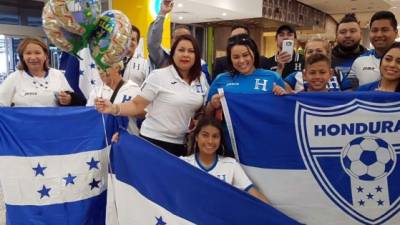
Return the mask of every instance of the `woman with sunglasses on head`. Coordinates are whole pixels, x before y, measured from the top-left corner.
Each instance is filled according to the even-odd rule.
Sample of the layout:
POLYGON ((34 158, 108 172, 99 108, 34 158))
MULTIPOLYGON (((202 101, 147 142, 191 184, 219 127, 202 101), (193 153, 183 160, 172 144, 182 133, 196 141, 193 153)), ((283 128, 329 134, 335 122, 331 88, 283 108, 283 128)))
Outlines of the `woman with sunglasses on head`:
POLYGON ((199 120, 195 128, 192 133, 190 133, 187 143, 188 150, 190 155, 185 157, 180 158, 199 169, 202 170, 219 179, 240 189, 245 191, 264 202, 269 204, 268 199, 256 189, 239 164, 234 158, 228 157, 224 157, 224 153, 226 145, 222 133, 222 127, 219 121, 211 117, 201 117, 199 120))
POLYGON ((284 83, 279 74, 272 71, 261 69, 259 69, 259 54, 256 43, 246 34, 239 34, 228 39, 227 54, 227 61, 230 68, 230 72, 223 73, 217 76, 211 85, 208 95, 208 103, 206 109, 208 115, 212 114, 221 107, 220 101, 221 95, 218 94, 218 89, 223 88, 224 92, 245 93, 272 93, 274 84, 278 85, 284 88, 284 83))
POLYGON ((17 71, 10 74, 0 86, 0 106, 7 106, 26 107, 35 106, 42 107, 76 105, 85 105, 85 101, 74 94, 63 73, 60 71, 49 67, 49 48, 44 42, 36 38, 26 38, 22 40, 17 49, 19 56, 20 62, 17 67, 17 71))
POLYGON ((96 98, 95 103, 97 110, 103 113, 107 113, 124 116, 136 116, 144 113, 145 107, 147 113, 140 130, 140 135, 149 141, 175 155, 179 156, 186 155, 186 149, 184 146, 184 138, 189 129, 189 124, 190 120, 203 105, 205 101, 205 95, 208 89, 208 85, 205 76, 201 76, 200 51, 196 41, 191 35, 180 35, 174 43, 171 49, 170 61, 171 65, 162 69, 154 70, 144 82, 141 88, 141 93, 132 100, 128 102, 117 104, 113 104, 108 100, 101 98, 96 98))
POLYGON ((380 67, 381 79, 377 81, 367 84, 363 85, 359 87, 358 91, 372 91, 395 92, 400 92, 400 42, 395 42, 384 54, 380 62, 380 67))

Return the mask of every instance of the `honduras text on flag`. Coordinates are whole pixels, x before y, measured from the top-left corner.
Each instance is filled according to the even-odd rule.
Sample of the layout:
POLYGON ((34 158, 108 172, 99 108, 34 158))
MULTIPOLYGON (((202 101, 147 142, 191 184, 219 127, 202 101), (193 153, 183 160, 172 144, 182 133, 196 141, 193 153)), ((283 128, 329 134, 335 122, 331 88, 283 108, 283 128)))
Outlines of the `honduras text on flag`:
POLYGON ((133 225, 137 224, 158 225, 206 224, 211 225, 238 225, 249 224, 254 225, 263 224, 299 224, 277 210, 242 191, 194 167, 182 160, 135 136, 122 131, 119 142, 113 145, 111 156, 111 163, 113 170, 116 206, 119 225, 133 225))
POLYGON ((6 205, 7 225, 99 225, 104 224, 105 218, 108 155, 101 115, 92 108, 0 108, 0 177, 6 205))
POLYGON ((277 208, 301 222, 312 225, 317 224, 344 224, 400 224, 400 166, 397 160, 400 152, 400 94, 394 93, 366 92, 356 93, 303 93, 282 97, 256 94, 250 95, 225 93, 224 112, 231 138, 235 139, 233 146, 239 160, 250 177, 277 208))

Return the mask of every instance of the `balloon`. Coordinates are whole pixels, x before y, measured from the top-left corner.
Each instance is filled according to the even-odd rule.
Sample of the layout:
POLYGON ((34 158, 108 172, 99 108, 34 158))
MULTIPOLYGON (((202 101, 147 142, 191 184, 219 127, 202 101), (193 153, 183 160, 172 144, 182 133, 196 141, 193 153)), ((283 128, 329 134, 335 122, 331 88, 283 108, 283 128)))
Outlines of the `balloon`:
POLYGON ((91 52, 93 58, 98 66, 102 69, 106 69, 115 63, 121 61, 126 54, 130 44, 131 34, 132 33, 131 24, 127 16, 120 11, 116 10, 110 10, 103 13, 100 18, 96 29, 89 41, 89 45, 91 52))
POLYGON ((47 2, 44 7, 42 12, 43 28, 47 36, 53 44, 62 50, 70 53, 77 56, 77 52, 81 50, 84 46, 81 36, 71 33, 60 27, 60 25, 53 14, 51 9, 49 3, 47 2))
POLYGON ((68 31, 82 36, 86 40, 87 40, 96 27, 97 22, 101 12, 101 0, 50 0, 50 5, 53 12, 55 16, 62 26, 62 27, 68 31))

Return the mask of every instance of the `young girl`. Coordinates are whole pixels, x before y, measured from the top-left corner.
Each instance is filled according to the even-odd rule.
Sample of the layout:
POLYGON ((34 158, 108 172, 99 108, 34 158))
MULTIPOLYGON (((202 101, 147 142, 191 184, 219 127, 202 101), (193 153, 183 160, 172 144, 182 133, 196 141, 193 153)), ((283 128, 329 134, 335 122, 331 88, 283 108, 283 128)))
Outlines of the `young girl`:
POLYGON ((239 164, 235 159, 228 157, 224 157, 223 155, 226 148, 222 133, 222 127, 219 121, 210 117, 203 117, 198 122, 196 127, 189 138, 188 137, 187 145, 190 155, 182 158, 183 160, 196 167, 230 184, 240 189, 245 191, 264 202, 269 204, 267 198, 256 189, 239 164))
POLYGON ((381 79, 377 81, 361 86, 358 90, 361 91, 377 91, 396 92, 400 92, 400 42, 395 42, 386 52, 383 56, 381 60, 380 65, 381 79))

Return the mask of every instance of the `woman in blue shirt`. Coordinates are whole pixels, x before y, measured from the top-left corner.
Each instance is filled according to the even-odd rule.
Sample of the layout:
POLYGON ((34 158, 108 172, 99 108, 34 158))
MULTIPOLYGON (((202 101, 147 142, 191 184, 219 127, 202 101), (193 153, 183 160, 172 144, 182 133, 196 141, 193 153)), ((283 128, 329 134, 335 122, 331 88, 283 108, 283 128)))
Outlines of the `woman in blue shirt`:
POLYGON ((206 110, 207 114, 211 114, 221 108, 220 99, 221 95, 218 94, 218 89, 221 88, 226 92, 243 93, 272 93, 272 91, 274 84, 278 85, 284 88, 284 83, 280 75, 272 71, 262 69, 258 69, 259 65, 259 54, 256 43, 246 34, 241 34, 229 38, 227 49, 227 60, 230 71, 222 74, 218 75, 211 85, 208 95, 208 102, 206 110))

